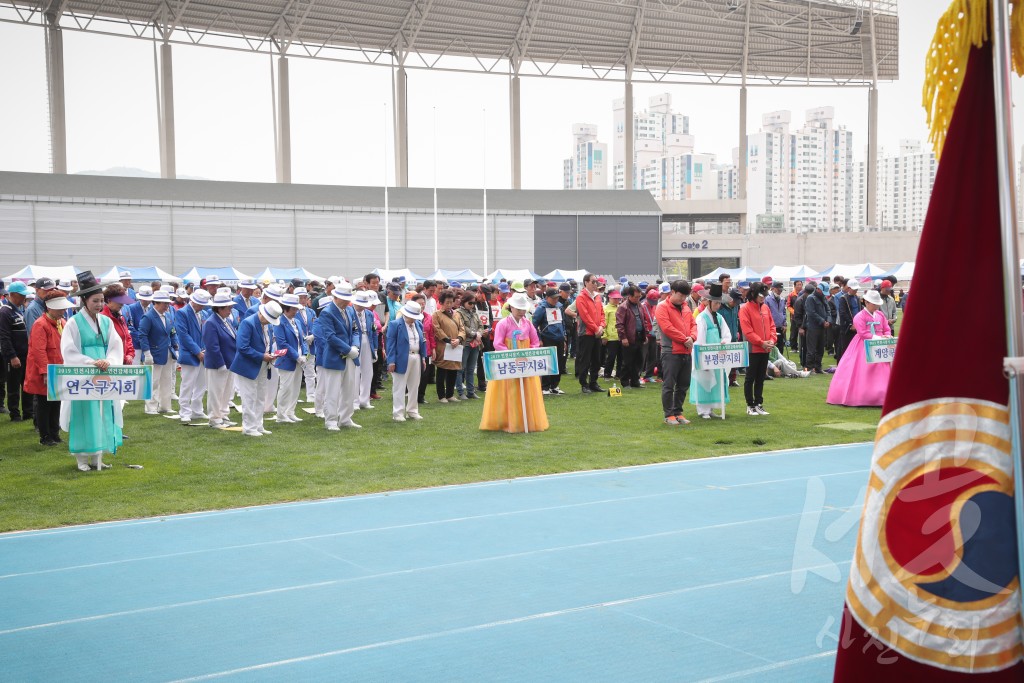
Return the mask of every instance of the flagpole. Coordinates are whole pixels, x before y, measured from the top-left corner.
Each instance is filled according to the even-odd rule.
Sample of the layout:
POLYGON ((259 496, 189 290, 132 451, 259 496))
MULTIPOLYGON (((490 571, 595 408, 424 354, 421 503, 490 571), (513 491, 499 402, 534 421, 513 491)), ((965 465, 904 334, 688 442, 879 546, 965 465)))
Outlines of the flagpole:
POLYGON ((486 173, 486 151, 487 147, 486 130, 486 107, 483 110, 483 138, 482 142, 483 154, 483 242, 483 271, 482 275, 486 276, 488 272, 487 255, 487 196, 486 173))
POLYGON ((439 269, 438 248, 438 219, 437 196, 437 132, 436 105, 433 110, 434 146, 434 177, 433 200, 433 235, 434 239, 433 243, 434 253, 434 268, 435 272, 439 269))
MULTIPOLYGON (((1014 187, 1011 75, 1008 9, 1007 0, 992 1, 993 68, 995 101, 995 125, 1003 262, 1004 296, 1007 342, 1007 354, 1010 359, 1019 359, 1024 353, 1024 320, 1022 316, 1021 284, 1016 229, 1016 217, 1014 187)), ((1024 404, 1024 385, 1016 372, 1008 372, 1010 400, 1009 407, 1015 495, 1014 499, 1017 534, 1018 576, 1024 576, 1024 535, 1020 534, 1024 526, 1024 460, 1022 460, 1021 409, 1024 404)), ((1022 613, 1024 611, 1024 590, 1018 590, 1022 613)))
POLYGON ((388 182, 388 151, 387 140, 388 136, 387 123, 387 104, 384 103, 384 164, 383 176, 384 182, 384 225, 385 247, 385 269, 390 271, 390 251, 389 228, 389 205, 388 182))

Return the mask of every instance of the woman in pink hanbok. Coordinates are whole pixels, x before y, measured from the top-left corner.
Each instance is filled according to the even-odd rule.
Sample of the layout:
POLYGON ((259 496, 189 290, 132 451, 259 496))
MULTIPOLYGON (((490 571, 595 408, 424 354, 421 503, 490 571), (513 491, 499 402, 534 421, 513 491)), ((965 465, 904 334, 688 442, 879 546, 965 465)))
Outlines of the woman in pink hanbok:
POLYGON ((844 353, 830 384, 827 399, 828 404, 852 406, 883 406, 891 370, 891 363, 868 363, 864 349, 865 341, 875 338, 892 336, 892 332, 884 314, 879 311, 882 301, 880 294, 872 290, 864 296, 864 308, 853 319, 855 335, 844 353))

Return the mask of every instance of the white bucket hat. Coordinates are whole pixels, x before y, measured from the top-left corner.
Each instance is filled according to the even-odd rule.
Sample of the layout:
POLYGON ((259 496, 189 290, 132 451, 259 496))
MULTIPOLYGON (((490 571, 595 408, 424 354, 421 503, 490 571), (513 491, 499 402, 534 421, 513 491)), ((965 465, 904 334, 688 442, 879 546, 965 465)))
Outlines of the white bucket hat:
POLYGON ((364 291, 360 291, 354 295, 353 299, 353 303, 358 306, 369 308, 371 305, 371 300, 368 292, 364 291))
POLYGON ((281 307, 276 301, 272 301, 265 304, 260 304, 258 311, 272 326, 276 326, 280 325, 281 319, 283 312, 281 307))
POLYGON ((119 272, 119 280, 124 280, 126 279, 131 280, 132 278, 131 272, 126 270, 124 270, 119 272))
POLYGON ((331 297, 324 296, 317 301, 317 309, 324 309, 327 305, 331 303, 331 297))
POLYGON ((308 296, 308 292, 306 288, 304 287, 299 287, 294 290, 294 294, 299 297, 304 296, 308 296))
POLYGON ((273 301, 280 301, 282 296, 285 292, 284 288, 276 284, 269 284, 263 291, 263 295, 269 298, 273 301))
POLYGON ((174 292, 174 296, 180 299, 189 299, 189 294, 185 288, 179 288, 174 292))
POLYGON ((869 290, 863 297, 865 302, 874 304, 878 306, 882 306, 883 304, 882 298, 878 291, 873 290, 869 290))
POLYGON ((202 289, 197 289, 193 293, 189 298, 191 302, 201 306, 209 306, 210 304, 211 298, 208 292, 202 289))
POLYGON ((239 289, 256 289, 256 282, 251 278, 247 278, 241 280, 238 285, 239 289))
POLYGON ((142 286, 137 290, 136 297, 138 300, 151 301, 153 296, 153 289, 149 286, 142 286))
POLYGON ((57 283, 57 289, 63 292, 72 292, 72 283, 68 280, 59 280, 57 283))
POLYGON ((227 292, 222 290, 227 288, 223 288, 217 291, 210 301, 208 305, 215 307, 234 306, 234 302, 229 289, 227 292))
POLYGON ((529 310, 530 302, 529 298, 526 296, 525 292, 518 292, 507 301, 510 308, 514 308, 525 311, 529 310))
POLYGON ((74 307, 76 305, 71 300, 65 297, 56 297, 46 301, 46 307, 51 310, 66 310, 74 307))
POLYGON ((155 303, 171 303, 171 298, 169 293, 161 289, 160 291, 154 292, 149 300, 155 303))
POLYGON ((298 295, 291 293, 284 293, 279 300, 280 304, 283 306, 289 306, 301 310, 305 308, 301 303, 300 305, 298 295))
POLYGON ((849 281, 847 286, 851 289, 857 292, 860 288, 860 284, 856 280, 852 280, 850 281, 849 281))
POLYGON ((344 282, 335 286, 337 287, 332 291, 332 295, 340 300, 350 302, 353 300, 352 291, 352 286, 348 283, 344 282))
POLYGON ((370 306, 373 307, 380 305, 381 302, 376 292, 368 291, 367 293, 370 300, 370 306))
POLYGON ((417 320, 423 319, 422 308, 416 301, 410 301, 405 304, 401 310, 401 313, 405 316, 417 320))
POLYGON ((169 284, 165 284, 160 287, 160 290, 169 294, 174 294, 175 290, 173 286, 169 284))

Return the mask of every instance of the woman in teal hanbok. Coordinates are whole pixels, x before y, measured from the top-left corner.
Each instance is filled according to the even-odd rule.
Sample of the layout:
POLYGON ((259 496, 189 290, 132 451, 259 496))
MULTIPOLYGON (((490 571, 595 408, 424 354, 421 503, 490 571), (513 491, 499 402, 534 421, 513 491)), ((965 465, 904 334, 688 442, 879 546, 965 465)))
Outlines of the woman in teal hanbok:
MULTIPOLYGON (((93 365, 103 371, 123 363, 123 344, 110 319, 100 313, 105 305, 101 286, 89 270, 78 275, 79 287, 77 294, 81 308, 66 324, 61 339, 61 351, 65 365, 93 365)), ((69 453, 76 458, 78 470, 85 471, 106 469, 111 465, 103 463, 102 457, 104 453, 114 454, 122 442, 122 422, 121 409, 112 401, 77 400, 62 402, 60 428, 69 433, 69 453)))
MULTIPOLYGON (((724 409, 724 405, 730 402, 728 387, 728 370, 705 369, 701 370, 694 369, 691 375, 689 398, 690 403, 695 405, 698 416, 703 419, 711 419, 713 408, 724 409)), ((718 314, 723 302, 722 284, 712 284, 709 290, 701 291, 702 299, 707 300, 707 305, 695 317, 697 336, 694 348, 695 355, 700 345, 730 343, 732 339, 730 328, 724 317, 718 314)))

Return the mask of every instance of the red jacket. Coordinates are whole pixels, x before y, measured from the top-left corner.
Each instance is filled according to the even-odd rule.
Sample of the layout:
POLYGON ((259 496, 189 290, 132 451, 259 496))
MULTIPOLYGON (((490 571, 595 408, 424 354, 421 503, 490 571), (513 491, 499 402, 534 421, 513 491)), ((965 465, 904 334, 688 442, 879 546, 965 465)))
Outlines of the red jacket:
POLYGON ((691 310, 688 305, 684 302, 679 310, 671 303, 669 298, 656 307, 656 317, 662 334, 672 340, 672 353, 690 355, 692 349, 685 346, 686 339, 696 340, 697 330, 695 321, 691 310))
POLYGON ((26 393, 45 396, 47 392, 47 364, 63 364, 60 346, 60 339, 61 333, 58 329, 58 324, 63 328, 66 320, 54 321, 44 314, 33 323, 32 332, 29 338, 29 348, 26 361, 24 387, 26 393))
POLYGON ((604 308, 600 301, 594 298, 589 291, 585 290, 579 294, 576 300, 576 307, 579 318, 585 325, 584 334, 594 336, 597 334, 597 330, 605 325, 605 315, 604 308))
POLYGON ((777 338, 777 333, 770 309, 767 305, 759 304, 755 301, 749 301, 740 308, 739 315, 739 323, 744 338, 750 345, 750 353, 769 353, 762 345, 765 341, 775 342, 777 338))
POLYGON ((103 307, 102 314, 110 318, 116 331, 121 339, 123 344, 123 361, 124 365, 131 365, 135 355, 135 351, 131 339, 131 335, 126 322, 123 316, 119 314, 115 316, 107 305, 103 307))

